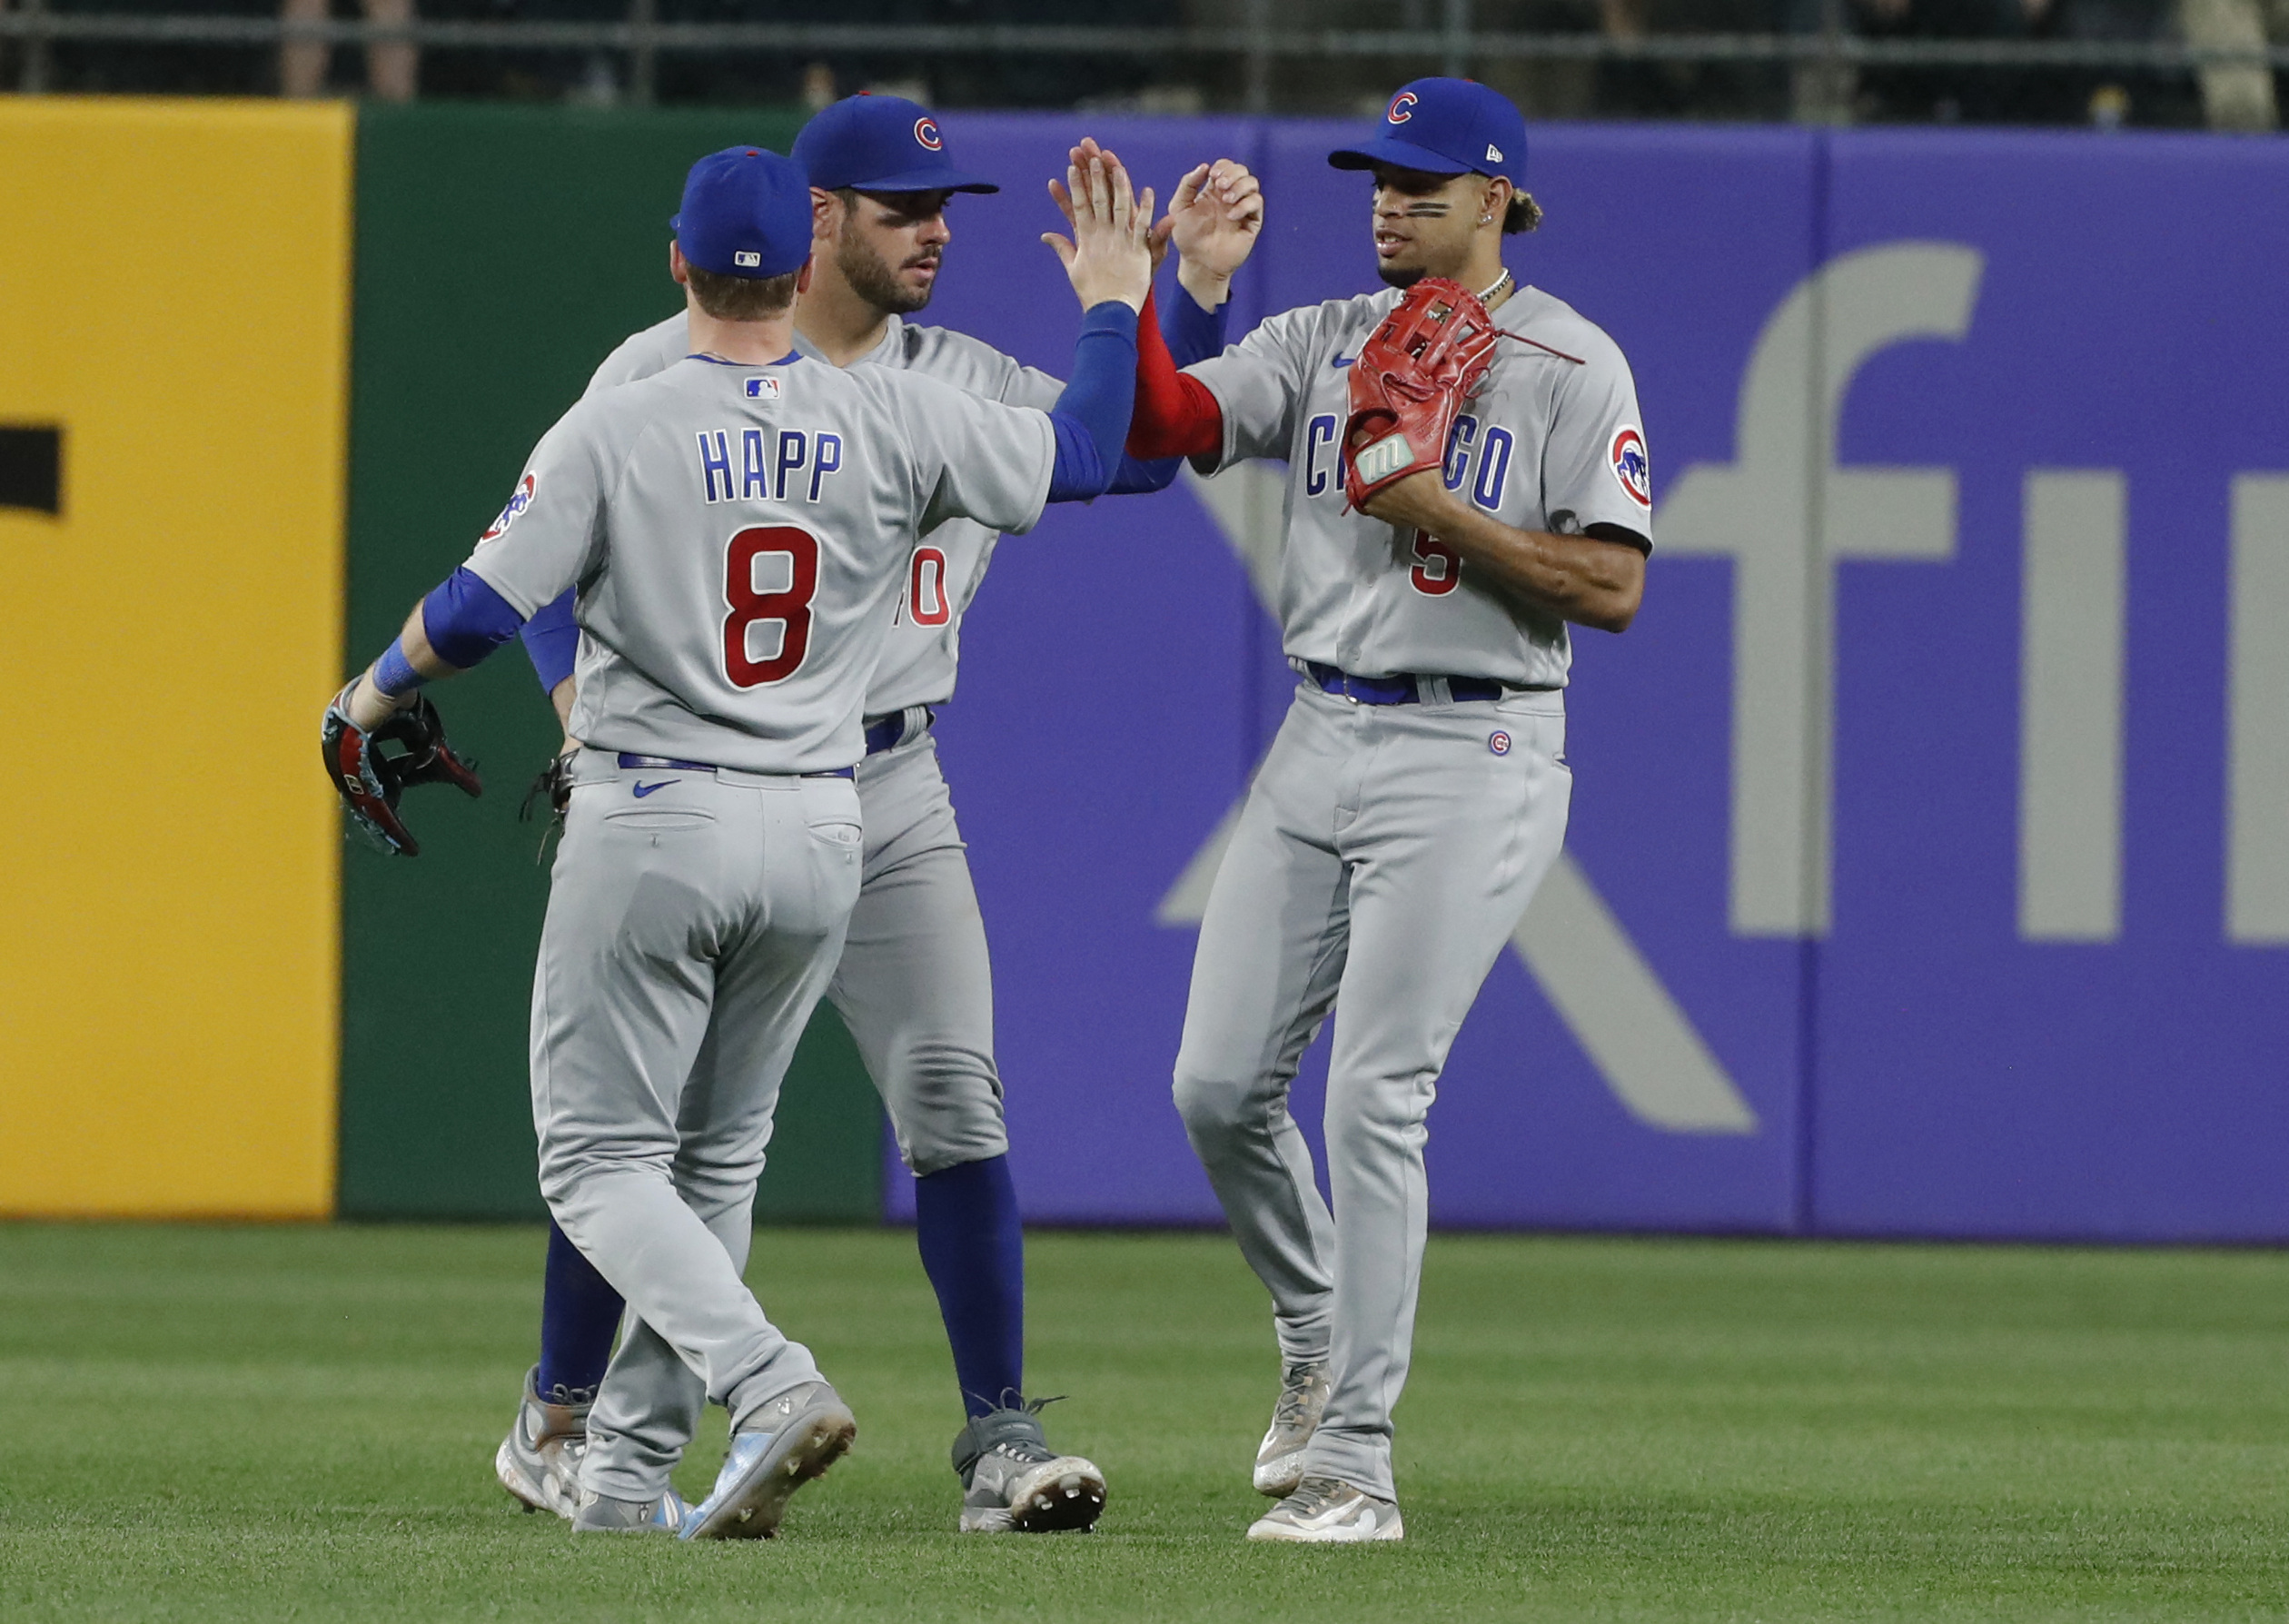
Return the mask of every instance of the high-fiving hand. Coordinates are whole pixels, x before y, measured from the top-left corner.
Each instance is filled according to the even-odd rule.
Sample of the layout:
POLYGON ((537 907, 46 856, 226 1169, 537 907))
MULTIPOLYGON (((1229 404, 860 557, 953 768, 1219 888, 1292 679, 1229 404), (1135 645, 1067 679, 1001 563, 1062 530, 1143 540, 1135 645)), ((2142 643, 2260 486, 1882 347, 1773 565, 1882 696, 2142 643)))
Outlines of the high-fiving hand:
POLYGON ((1065 182, 1050 181, 1049 192, 1073 229, 1073 238, 1051 232, 1041 238, 1058 256, 1084 308, 1115 300, 1140 311, 1150 288, 1154 262, 1151 224, 1155 196, 1150 188, 1135 196, 1125 170, 1104 154, 1091 154, 1069 167, 1065 182))
POLYGON ((1223 287, 1247 259, 1260 235, 1263 221, 1263 200, 1258 181, 1245 166, 1228 158, 1195 166, 1179 181, 1165 220, 1181 259, 1180 276, 1196 297, 1204 289, 1195 281, 1217 289, 1218 298, 1201 301, 1211 307, 1221 301, 1223 287))

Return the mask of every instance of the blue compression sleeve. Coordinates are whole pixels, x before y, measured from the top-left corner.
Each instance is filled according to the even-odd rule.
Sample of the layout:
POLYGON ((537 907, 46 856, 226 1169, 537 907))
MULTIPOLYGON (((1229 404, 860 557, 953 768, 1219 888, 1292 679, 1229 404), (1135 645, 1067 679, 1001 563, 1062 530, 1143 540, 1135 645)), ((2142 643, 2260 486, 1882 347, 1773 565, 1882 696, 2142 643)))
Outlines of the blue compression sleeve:
POLYGON ((1214 312, 1206 311, 1181 285, 1168 302, 1161 322, 1163 335, 1175 365, 1180 369, 1221 354, 1225 347, 1227 317, 1231 302, 1229 299, 1214 312))
POLYGON ((540 609, 522 627, 520 635, 544 692, 552 694, 557 687, 572 675, 576 661, 580 630, 573 613, 575 592, 570 589, 540 609))
POLYGON ((422 627, 432 649, 449 665, 463 669, 473 667, 516 633, 526 619, 481 578, 461 566, 422 600, 422 627))
POLYGON ((1048 497, 1050 501, 1087 500, 1105 492, 1122 457, 1135 401, 1136 312, 1120 302, 1109 301, 1091 308, 1083 316, 1072 377, 1049 414, 1055 431, 1055 458, 1048 497))
POLYGON ((1023 1374, 1024 1316, 1023 1234, 1018 1207, 1006 1154, 945 1169, 916 1179, 917 1239, 923 1264, 938 1299, 966 1409, 974 1417, 1018 1401, 1023 1374))
POLYGON ((536 1391, 545 1402, 575 1403, 591 1400, 606 1371, 624 1301, 551 1220, 545 1272, 540 1354, 535 1381, 536 1391))

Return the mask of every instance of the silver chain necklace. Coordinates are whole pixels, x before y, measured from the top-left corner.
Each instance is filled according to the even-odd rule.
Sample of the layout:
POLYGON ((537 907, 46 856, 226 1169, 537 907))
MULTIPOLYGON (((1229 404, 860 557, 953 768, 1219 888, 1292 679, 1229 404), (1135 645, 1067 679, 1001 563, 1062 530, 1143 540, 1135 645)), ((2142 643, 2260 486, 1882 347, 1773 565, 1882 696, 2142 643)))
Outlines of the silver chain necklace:
POLYGON ((1512 280, 1511 272, 1505 268, 1493 282, 1475 296, 1482 305, 1508 289, 1512 280))

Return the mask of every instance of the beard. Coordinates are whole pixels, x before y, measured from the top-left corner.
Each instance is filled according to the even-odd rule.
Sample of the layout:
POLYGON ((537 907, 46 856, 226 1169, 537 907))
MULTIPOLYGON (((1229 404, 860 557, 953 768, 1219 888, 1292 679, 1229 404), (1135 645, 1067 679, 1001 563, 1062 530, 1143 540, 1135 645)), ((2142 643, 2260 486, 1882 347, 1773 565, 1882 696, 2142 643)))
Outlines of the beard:
POLYGON ((1378 276, 1387 286, 1402 290, 1410 288, 1427 275, 1428 272, 1422 267, 1403 268, 1378 262, 1378 276))
POLYGON ((837 264, 851 289, 867 302, 887 312, 904 315, 923 310, 930 301, 935 284, 917 290, 902 285, 882 257, 855 237, 844 240, 837 248, 837 264))

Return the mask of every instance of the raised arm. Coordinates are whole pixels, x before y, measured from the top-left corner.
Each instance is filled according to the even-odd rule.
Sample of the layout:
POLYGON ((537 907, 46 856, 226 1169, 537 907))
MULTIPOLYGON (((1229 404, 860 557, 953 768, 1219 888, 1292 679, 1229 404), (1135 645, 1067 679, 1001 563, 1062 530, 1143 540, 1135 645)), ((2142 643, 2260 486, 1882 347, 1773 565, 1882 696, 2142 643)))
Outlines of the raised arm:
POLYGON ((1070 381, 1049 414, 1057 438, 1049 500, 1085 500, 1105 492, 1119 464, 1133 407, 1139 313, 1151 291, 1152 191, 1133 195, 1125 171, 1097 155, 1069 168, 1065 185, 1052 180, 1050 189, 1074 227, 1074 237, 1045 233, 1043 240, 1058 254, 1085 311, 1070 381))

